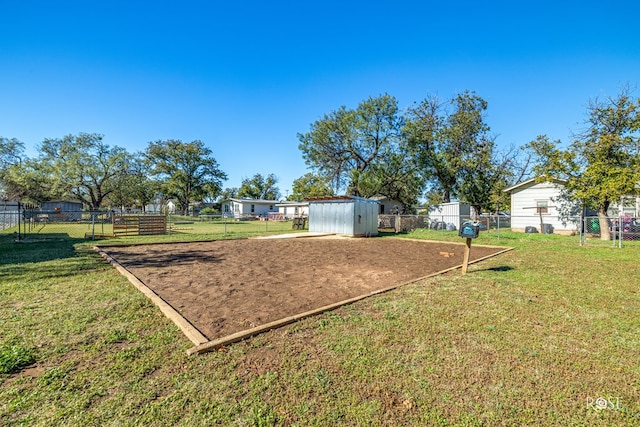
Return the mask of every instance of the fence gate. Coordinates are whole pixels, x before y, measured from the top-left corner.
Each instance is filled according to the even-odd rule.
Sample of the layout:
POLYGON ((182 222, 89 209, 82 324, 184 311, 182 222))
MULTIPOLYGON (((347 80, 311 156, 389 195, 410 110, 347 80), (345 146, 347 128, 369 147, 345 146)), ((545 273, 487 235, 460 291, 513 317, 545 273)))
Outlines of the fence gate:
POLYGON ((167 223, 166 216, 162 215, 113 215, 113 232, 114 236, 153 235, 162 235, 167 233, 167 223))

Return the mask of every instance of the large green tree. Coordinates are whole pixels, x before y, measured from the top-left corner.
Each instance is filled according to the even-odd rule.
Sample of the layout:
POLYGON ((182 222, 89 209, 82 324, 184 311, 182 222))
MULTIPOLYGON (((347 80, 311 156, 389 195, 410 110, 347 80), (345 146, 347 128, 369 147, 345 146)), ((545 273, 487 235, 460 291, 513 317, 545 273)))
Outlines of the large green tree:
POLYGON ((208 198, 214 199, 220 194, 223 182, 227 179, 227 175, 220 169, 216 160, 212 155, 212 151, 199 140, 186 143, 179 140, 163 140, 149 143, 145 152, 145 156, 150 168, 150 174, 158 180, 165 197, 173 198, 177 201, 179 210, 186 214, 190 203, 208 198))
POLYGON ((0 136, 0 199, 20 199, 15 195, 16 191, 11 174, 10 169, 11 168, 22 163, 22 158, 24 150, 24 144, 14 138, 11 139, 0 136))
POLYGON ((160 192, 159 183, 149 178, 150 175, 149 166, 140 152, 131 157, 126 174, 119 179, 119 183, 108 198, 109 203, 111 206, 123 208, 137 206, 144 210, 147 205, 156 200, 160 192))
POLYGON ((415 160, 408 151, 400 151, 386 154, 384 161, 377 162, 369 169, 361 174, 358 184, 359 193, 364 197, 383 196, 400 203, 401 213, 410 213, 412 208, 417 205, 420 196, 424 185, 423 179, 415 165, 415 160))
POLYGON ((311 125, 310 131, 304 134, 298 134, 299 146, 305 161, 314 171, 330 180, 337 192, 345 188, 347 193, 358 196, 360 195, 359 181, 366 173, 370 174, 375 165, 385 161, 392 154, 401 150, 403 118, 399 112, 396 98, 387 94, 362 101, 355 110, 348 109, 344 106, 328 114, 311 125))
POLYGON ((92 210, 99 209, 108 196, 120 185, 120 180, 127 174, 129 155, 125 149, 120 147, 111 147, 102 141, 103 136, 98 134, 81 133, 77 135, 68 135, 59 139, 45 139, 40 147, 41 155, 38 160, 38 168, 48 173, 53 181, 51 192, 79 200, 86 206, 92 210))
POLYGON ((21 162, 23 158, 24 154, 24 145, 25 144, 14 138, 7 138, 0 136, 0 172, 11 165, 21 162))
POLYGON ((428 193, 439 194, 439 202, 449 202, 454 198, 460 197, 460 192, 463 180, 468 178, 472 169, 476 167, 476 153, 488 140, 489 127, 484 120, 484 115, 487 108, 487 102, 473 92, 465 91, 447 102, 441 102, 436 96, 429 96, 409 109, 405 131, 412 152, 415 156, 419 167, 428 186, 428 193))
POLYGON ((247 178, 243 179, 240 187, 237 193, 237 197, 262 200, 277 200, 280 196, 280 192, 277 186, 278 178, 273 174, 268 174, 266 177, 258 173, 251 178, 247 178))
POLYGON ((60 198, 64 195, 55 191, 54 179, 48 171, 44 168, 40 162, 34 159, 23 158, 19 162, 8 165, 0 171, 0 198, 7 200, 21 201, 26 203, 39 204, 47 200, 60 198))
POLYGON ((314 197, 333 196, 334 192, 330 182, 326 177, 313 173, 306 173, 306 174, 298 178, 293 181, 292 192, 287 199, 290 201, 301 201, 308 198, 314 197))
POLYGON ((234 198, 238 197, 238 188, 236 187, 228 187, 223 190, 222 191, 219 196, 218 199, 219 202, 230 199, 230 198, 234 198))
POLYGON ((509 195, 502 191, 521 177, 515 175, 520 172, 518 162, 518 151, 514 149, 498 154, 494 140, 485 140, 477 144, 474 155, 469 158, 460 173, 460 182, 458 192, 459 198, 473 207, 477 213, 484 212, 492 212, 507 209, 510 204, 509 195))
POLYGON ((640 181, 640 100, 631 96, 629 88, 625 86, 617 96, 591 100, 587 109, 586 129, 575 136, 574 141, 565 148, 561 148, 560 141, 551 141, 543 134, 527 145, 536 156, 537 163, 534 169, 540 180, 565 179, 568 192, 575 199, 583 201, 588 207, 597 209, 600 222, 601 238, 605 240, 610 239, 607 213, 611 203, 619 200, 623 196, 637 194, 640 181))

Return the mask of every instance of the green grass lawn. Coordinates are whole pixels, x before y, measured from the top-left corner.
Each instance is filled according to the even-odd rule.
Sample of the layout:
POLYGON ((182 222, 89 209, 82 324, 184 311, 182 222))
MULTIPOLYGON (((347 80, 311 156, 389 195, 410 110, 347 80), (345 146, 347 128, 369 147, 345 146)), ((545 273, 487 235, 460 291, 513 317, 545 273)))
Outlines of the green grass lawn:
MULTIPOLYGON (((0 424, 45 426, 68 425, 120 426, 125 425, 235 425, 239 426, 306 425, 556 425, 589 426, 640 425, 640 244, 629 243, 623 248, 579 246, 576 237, 502 232, 500 238, 484 233, 473 244, 500 244, 516 249, 472 266, 464 277, 459 270, 410 285, 280 328, 215 352, 189 357, 185 353, 192 345, 162 313, 90 248, 93 243, 79 239, 55 239, 42 243, 14 244, 9 237, 0 237, 0 424)), ((453 234, 422 231, 401 236, 462 241, 453 234)), ((260 232, 252 230, 218 237, 241 237, 260 232)), ((196 239, 202 234, 186 232, 178 237, 196 239)), ((153 241, 179 239, 173 236, 154 237, 153 241)), ((150 241, 139 237, 122 241, 150 241)))

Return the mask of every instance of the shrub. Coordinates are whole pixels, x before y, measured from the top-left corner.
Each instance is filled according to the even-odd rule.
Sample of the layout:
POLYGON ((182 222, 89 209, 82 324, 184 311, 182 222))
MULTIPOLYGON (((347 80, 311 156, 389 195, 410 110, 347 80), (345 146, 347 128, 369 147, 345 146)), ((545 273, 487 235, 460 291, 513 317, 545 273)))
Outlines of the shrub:
POLYGON ((218 213, 218 211, 217 210, 210 207, 205 207, 199 211, 199 214, 206 215, 214 215, 218 213))

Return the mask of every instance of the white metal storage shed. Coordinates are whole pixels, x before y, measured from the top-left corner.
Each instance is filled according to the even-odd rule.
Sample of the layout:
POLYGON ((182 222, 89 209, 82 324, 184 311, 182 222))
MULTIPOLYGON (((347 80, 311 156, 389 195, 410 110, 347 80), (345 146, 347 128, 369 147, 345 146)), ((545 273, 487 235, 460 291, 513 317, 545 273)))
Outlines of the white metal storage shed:
POLYGON ((375 200, 352 196, 334 196, 330 197, 309 198, 309 232, 315 232, 332 233, 355 236, 374 236, 378 234, 378 218, 379 202, 375 200))
POLYGON ((457 202, 444 203, 437 205, 429 206, 429 220, 432 221, 437 220, 437 221, 455 225, 458 228, 463 222, 476 215, 475 210, 470 205, 456 201, 457 202))

